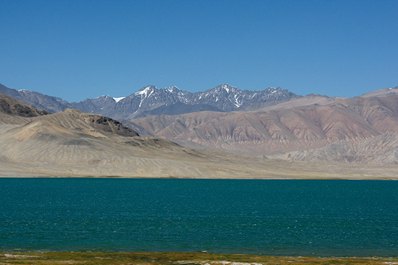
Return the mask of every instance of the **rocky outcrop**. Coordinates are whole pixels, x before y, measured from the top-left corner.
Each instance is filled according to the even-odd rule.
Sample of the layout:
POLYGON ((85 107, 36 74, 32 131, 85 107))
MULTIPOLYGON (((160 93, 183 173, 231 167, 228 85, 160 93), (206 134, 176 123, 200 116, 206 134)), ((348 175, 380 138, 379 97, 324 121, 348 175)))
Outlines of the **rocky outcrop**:
POLYGON ((45 111, 40 111, 28 105, 22 103, 10 97, 0 94, 0 112, 10 115, 14 115, 24 117, 34 117, 47 114, 47 112, 45 111))

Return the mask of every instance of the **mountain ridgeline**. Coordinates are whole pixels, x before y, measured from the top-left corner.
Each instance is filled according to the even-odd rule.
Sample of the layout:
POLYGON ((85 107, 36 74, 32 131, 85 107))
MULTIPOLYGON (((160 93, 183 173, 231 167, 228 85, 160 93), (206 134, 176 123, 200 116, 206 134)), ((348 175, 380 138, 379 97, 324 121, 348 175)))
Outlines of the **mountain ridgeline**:
POLYGON ((51 112, 58 112, 70 108, 77 109, 86 112, 95 113, 111 117, 115 119, 126 120, 133 118, 159 114, 172 115, 202 111, 229 112, 239 110, 252 110, 266 106, 272 105, 298 97, 297 95, 285 89, 277 88, 268 88, 256 91, 242 90, 227 84, 222 84, 212 89, 202 92, 189 92, 173 87, 159 89, 154 86, 147 86, 132 94, 126 97, 119 98, 115 98, 108 96, 103 96, 92 99, 87 99, 80 102, 68 102, 59 98, 41 94, 33 91, 10 89, 0 84, 0 92, 14 98, 25 102, 39 109, 51 112))

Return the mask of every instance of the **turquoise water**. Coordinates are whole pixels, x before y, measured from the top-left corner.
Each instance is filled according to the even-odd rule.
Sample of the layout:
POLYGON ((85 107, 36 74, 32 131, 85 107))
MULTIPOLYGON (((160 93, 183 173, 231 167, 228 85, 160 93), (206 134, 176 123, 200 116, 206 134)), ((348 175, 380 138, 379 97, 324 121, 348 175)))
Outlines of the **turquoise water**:
POLYGON ((274 255, 398 256, 398 182, 390 181, 318 181, 296 180, 205 180, 141 179, 0 179, 0 250, 96 250, 119 251, 200 251, 238 253, 252 253, 274 255))

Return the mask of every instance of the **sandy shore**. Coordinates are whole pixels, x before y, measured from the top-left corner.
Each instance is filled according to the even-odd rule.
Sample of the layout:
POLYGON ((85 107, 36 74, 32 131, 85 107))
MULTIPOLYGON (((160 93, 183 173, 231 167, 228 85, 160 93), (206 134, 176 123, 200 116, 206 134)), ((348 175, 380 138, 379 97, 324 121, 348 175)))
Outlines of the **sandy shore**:
POLYGON ((213 160, 200 158, 196 159, 186 158, 160 159, 156 157, 139 158, 135 157, 127 157, 121 160, 106 161, 102 164, 92 165, 83 159, 79 162, 67 163, 62 161, 40 162, 18 162, 2 161, 0 156, 0 177, 101 177, 140 178, 182 178, 205 179, 339 179, 362 180, 398 180, 398 168, 394 165, 366 165, 351 163, 325 163, 291 162, 279 160, 255 159, 232 157, 222 157, 216 156, 213 160))
POLYGON ((389 265, 398 265, 398 257, 386 258, 388 257, 311 257, 267 256, 228 254, 190 253, 137 253, 115 252, 47 252, 0 252, 0 265, 10 264, 41 265, 66 264, 107 265, 107 264, 118 265, 136 264, 157 265, 163 264, 194 265, 238 265, 293 264, 297 265, 312 264, 356 264, 389 265))

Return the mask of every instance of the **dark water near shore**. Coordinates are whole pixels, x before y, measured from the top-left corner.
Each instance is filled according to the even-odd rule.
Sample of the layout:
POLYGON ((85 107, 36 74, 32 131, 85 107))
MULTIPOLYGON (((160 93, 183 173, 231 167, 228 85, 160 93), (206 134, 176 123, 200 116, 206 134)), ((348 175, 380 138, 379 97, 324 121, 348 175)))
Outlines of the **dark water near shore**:
POLYGON ((140 179, 0 179, 0 250, 95 250, 118 251, 199 251, 280 255, 398 256, 398 182, 390 181, 320 181, 298 180, 204 180, 140 179))

